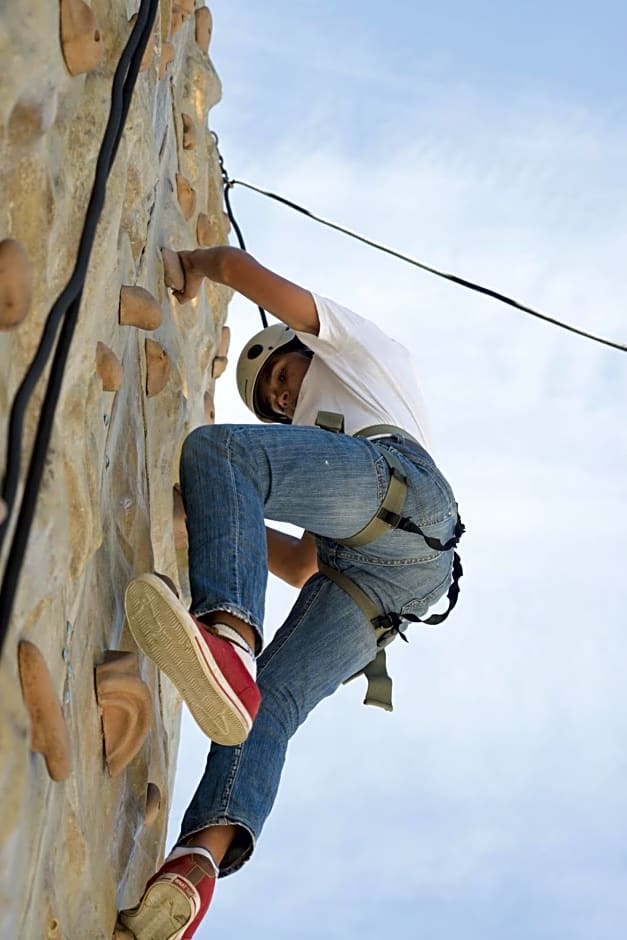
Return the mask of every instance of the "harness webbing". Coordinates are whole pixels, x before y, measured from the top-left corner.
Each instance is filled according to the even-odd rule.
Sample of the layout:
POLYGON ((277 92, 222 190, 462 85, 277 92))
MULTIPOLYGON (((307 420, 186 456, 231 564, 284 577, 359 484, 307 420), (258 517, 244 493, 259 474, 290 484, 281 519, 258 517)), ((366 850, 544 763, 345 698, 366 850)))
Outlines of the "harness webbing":
MULTIPOLYGON (((459 556, 455 551, 452 569, 452 579, 447 595, 448 605, 445 611, 423 619, 414 615, 395 612, 381 613, 379 608, 352 579, 318 559, 319 571, 349 595, 372 625, 378 649, 377 656, 362 670, 345 681, 350 681, 363 673, 367 680, 367 690, 364 705, 375 705, 392 712, 392 682, 387 671, 385 647, 397 635, 408 642, 400 627, 404 621, 419 622, 432 626, 442 623, 456 605, 459 595, 459 580, 464 573, 459 556)), ((454 535, 445 543, 428 535, 408 518, 400 515, 407 493, 407 479, 401 461, 384 447, 379 451, 389 465, 390 478, 384 498, 372 519, 355 535, 346 539, 334 539, 337 543, 353 547, 360 546, 376 540, 391 529, 398 528, 420 535, 431 548, 437 551, 448 551, 456 546, 465 529, 458 512, 454 535)), ((386 425, 375 425, 357 432, 354 436, 369 439, 393 435, 415 440, 400 428, 386 425)), ((320 411, 315 422, 321 429, 337 433, 344 433, 344 416, 339 414, 320 411)))

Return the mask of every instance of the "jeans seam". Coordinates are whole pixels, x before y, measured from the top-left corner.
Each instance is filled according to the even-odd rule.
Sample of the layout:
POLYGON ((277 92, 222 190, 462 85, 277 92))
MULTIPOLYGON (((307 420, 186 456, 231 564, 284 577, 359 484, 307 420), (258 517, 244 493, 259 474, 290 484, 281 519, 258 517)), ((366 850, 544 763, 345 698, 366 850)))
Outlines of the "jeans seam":
POLYGON ((291 638, 297 627, 301 624, 304 617, 318 596, 327 579, 322 575, 318 575, 320 581, 315 590, 309 595, 297 620, 295 620, 290 631, 284 635, 279 643, 276 636, 268 650, 272 649, 272 653, 259 665, 258 672, 259 680, 274 657, 284 646, 287 641, 291 638))

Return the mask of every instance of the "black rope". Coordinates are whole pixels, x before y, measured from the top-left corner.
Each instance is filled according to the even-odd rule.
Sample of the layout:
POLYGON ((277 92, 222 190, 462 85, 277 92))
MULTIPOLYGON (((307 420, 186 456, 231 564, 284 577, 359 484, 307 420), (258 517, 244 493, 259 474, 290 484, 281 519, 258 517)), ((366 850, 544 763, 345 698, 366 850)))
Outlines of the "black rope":
POLYGON ((19 513, 0 591, 0 654, 7 634, 17 586, 35 510, 66 363, 78 316, 83 289, 96 230, 106 196, 106 185, 120 142, 144 51, 152 31, 158 6, 158 0, 141 0, 138 16, 115 71, 112 85, 110 113, 98 156, 92 189, 73 272, 66 286, 53 305, 47 318, 37 352, 19 388, 12 405, 8 432, 7 465, 1 494, 7 506, 7 517, 0 527, 0 548, 5 537, 16 494, 20 471, 23 429, 26 407, 52 351, 59 324, 63 321, 50 372, 26 479, 19 513))
POLYGON ((379 243, 317 215, 292 201, 242 180, 229 178, 223 174, 225 182, 225 192, 237 184, 283 204, 315 221, 342 233, 363 243, 435 275, 469 289, 476 291, 554 325, 591 340, 622 351, 627 351, 627 345, 607 339, 556 319, 523 304, 501 293, 450 273, 445 272, 379 243))
MULTIPOLYGON (((240 248, 246 252, 246 245, 240 228, 235 218, 230 201, 230 189, 232 184, 225 167, 223 158, 219 148, 219 137, 213 130, 211 134, 214 140, 224 187, 223 192, 227 214, 236 234, 240 248)), ((262 306, 258 305, 258 309, 262 320, 263 327, 267 328, 268 324, 266 312, 262 306)))

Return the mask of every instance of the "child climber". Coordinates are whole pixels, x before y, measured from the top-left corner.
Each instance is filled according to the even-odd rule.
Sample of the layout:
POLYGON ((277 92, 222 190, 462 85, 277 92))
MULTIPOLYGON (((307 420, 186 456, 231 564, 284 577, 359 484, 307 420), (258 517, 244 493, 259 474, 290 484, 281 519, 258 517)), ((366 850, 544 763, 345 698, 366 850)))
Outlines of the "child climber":
POLYGON ((126 592, 127 621, 139 647, 174 683, 202 730, 212 742, 205 772, 183 820, 177 845, 150 881, 135 908, 121 912, 120 921, 140 940, 190 940, 208 909, 217 878, 233 873, 249 859, 275 798, 290 737, 318 703, 356 673, 370 670, 374 700, 389 708, 389 679, 372 662, 382 663, 377 648, 400 631, 405 620, 418 620, 448 589, 449 609, 455 603, 461 567, 452 552, 462 529, 453 492, 428 453, 428 434, 423 402, 409 352, 367 320, 268 271, 246 253, 228 246, 178 253, 186 280, 176 299, 183 303, 196 296, 204 277, 232 287, 283 321, 264 330, 247 343, 238 362, 237 381, 243 400, 265 425, 200 426, 185 439, 181 460, 181 484, 189 533, 190 613, 157 575, 147 573, 131 581, 126 592), (263 653, 264 602, 268 570, 302 589, 285 622, 263 653), (265 526, 265 519, 293 523, 306 531, 301 541, 265 526))

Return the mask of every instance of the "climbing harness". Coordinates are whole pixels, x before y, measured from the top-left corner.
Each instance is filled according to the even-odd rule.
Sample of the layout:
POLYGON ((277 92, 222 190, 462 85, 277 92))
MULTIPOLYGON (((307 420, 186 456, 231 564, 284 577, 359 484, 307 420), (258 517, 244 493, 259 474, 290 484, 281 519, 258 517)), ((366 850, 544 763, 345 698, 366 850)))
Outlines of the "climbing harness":
MULTIPOLYGON (((367 690, 364 704, 377 706, 392 711, 392 682, 387 672, 385 648, 397 635, 407 642, 401 627, 404 621, 423 623, 432 626, 438 625, 446 619, 456 604, 459 596, 459 581, 464 573, 458 553, 454 552, 451 583, 447 596, 448 605, 445 611, 423 619, 414 615, 395 612, 381 612, 360 587, 350 578, 318 559, 318 570, 336 584, 350 596, 373 626, 378 649, 375 659, 362 670, 367 680, 367 690)), ((458 512, 454 535, 444 543, 427 535, 420 527, 401 514, 407 492, 407 480, 402 462, 384 446, 379 450, 389 466, 390 476, 387 490, 376 512, 368 523, 356 535, 342 539, 334 539, 336 543, 352 547, 360 546, 371 543, 394 528, 419 534, 433 551, 446 552, 455 548, 465 529, 458 512)), ((416 443, 415 439, 404 430, 390 425, 375 425, 360 430, 353 436, 367 439, 374 443, 386 437, 397 436, 416 443)), ((316 421, 316 426, 333 433, 344 433, 344 417, 338 413, 319 411, 316 421)))
MULTIPOLYGON (((219 148, 219 140, 216 133, 212 132, 222 176, 225 202, 227 213, 238 238, 240 246, 245 250, 245 245, 233 213, 230 201, 230 190, 237 185, 241 186, 282 204, 321 224, 434 275, 469 289, 483 294, 539 319, 588 339, 621 351, 627 351, 627 345, 602 337, 569 324, 534 309, 490 288, 485 287, 461 277, 441 270, 366 237, 316 214, 294 202, 246 181, 229 177, 219 148)), ((264 309, 259 307, 264 327, 267 323, 264 309)))
POLYGON ((10 412, 7 447, 7 463, 1 493, 7 507, 7 517, 0 527, 0 548, 6 534, 16 497, 21 463, 22 439, 26 408, 37 383, 52 353, 59 326, 62 322, 45 393, 17 520, 0 591, 0 654, 6 638, 19 577, 33 520, 65 367, 78 317, 81 299, 97 225, 104 205, 107 181, 120 143, 144 51, 152 31, 158 7, 158 0, 141 0, 136 20, 114 74, 111 93, 111 107, 97 160, 94 181, 79 245, 76 263, 70 279, 50 310, 36 354, 14 398, 10 412))

